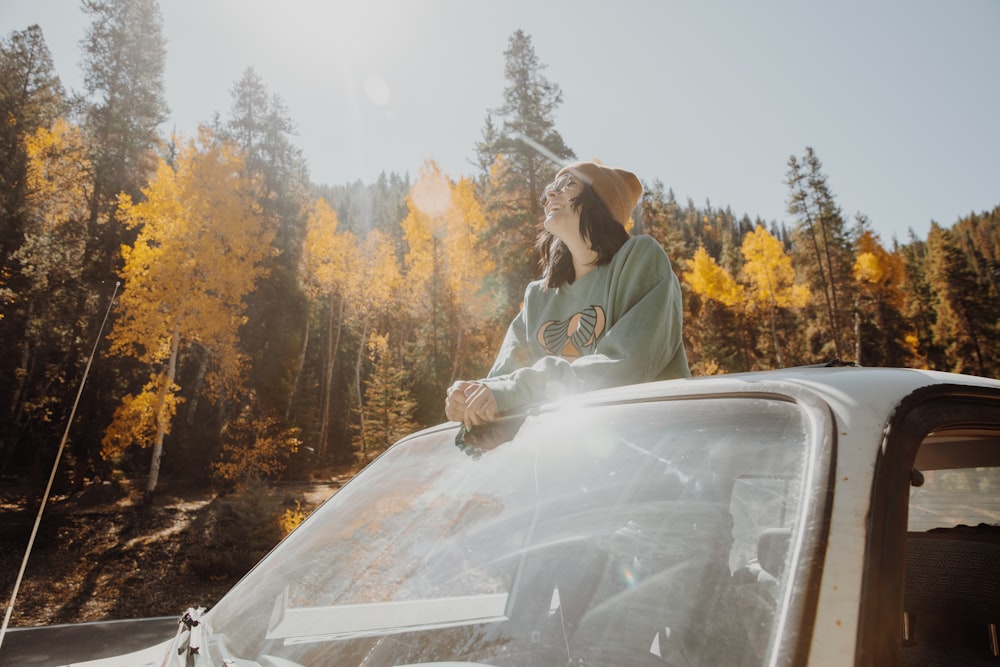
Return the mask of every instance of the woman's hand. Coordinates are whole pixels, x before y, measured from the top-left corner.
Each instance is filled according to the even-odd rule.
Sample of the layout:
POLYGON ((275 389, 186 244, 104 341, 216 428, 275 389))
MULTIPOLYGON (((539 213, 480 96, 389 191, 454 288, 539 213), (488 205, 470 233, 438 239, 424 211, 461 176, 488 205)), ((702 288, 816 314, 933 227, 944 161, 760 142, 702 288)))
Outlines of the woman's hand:
POLYGON ((467 429, 476 426, 494 421, 500 416, 495 399, 490 389, 482 383, 465 381, 458 381, 449 388, 447 395, 445 409, 446 415, 449 420, 462 422, 467 429))
POLYGON ((446 398, 445 411, 447 419, 451 421, 455 421, 464 422, 467 398, 465 393, 466 389, 475 384, 467 381, 456 381, 447 391, 446 398))

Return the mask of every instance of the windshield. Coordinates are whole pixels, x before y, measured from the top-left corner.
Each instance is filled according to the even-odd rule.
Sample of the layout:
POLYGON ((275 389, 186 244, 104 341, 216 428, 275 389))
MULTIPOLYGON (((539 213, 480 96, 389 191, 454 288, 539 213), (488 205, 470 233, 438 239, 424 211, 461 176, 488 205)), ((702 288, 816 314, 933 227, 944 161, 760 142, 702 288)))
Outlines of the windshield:
POLYGON ((619 664, 730 664, 753 654, 758 665, 772 649, 776 611, 789 600, 783 572, 803 514, 801 498, 815 443, 807 416, 795 403, 765 398, 711 398, 597 407, 527 417, 481 451, 455 445, 456 430, 438 430, 404 441, 377 460, 310 517, 210 612, 211 654, 217 661, 239 659, 262 665, 396 665, 459 661, 486 665, 619 664))

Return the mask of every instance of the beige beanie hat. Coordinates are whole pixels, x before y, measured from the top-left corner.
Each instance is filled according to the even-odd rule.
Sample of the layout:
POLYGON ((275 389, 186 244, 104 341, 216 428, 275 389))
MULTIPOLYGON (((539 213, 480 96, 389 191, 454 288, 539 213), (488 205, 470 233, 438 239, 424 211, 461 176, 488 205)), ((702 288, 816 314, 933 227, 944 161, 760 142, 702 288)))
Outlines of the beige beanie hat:
POLYGON ((609 167, 595 162, 579 162, 566 166, 558 172, 556 179, 565 174, 569 173, 591 186, 619 223, 626 225, 643 191, 641 183, 634 173, 621 169, 609 167))

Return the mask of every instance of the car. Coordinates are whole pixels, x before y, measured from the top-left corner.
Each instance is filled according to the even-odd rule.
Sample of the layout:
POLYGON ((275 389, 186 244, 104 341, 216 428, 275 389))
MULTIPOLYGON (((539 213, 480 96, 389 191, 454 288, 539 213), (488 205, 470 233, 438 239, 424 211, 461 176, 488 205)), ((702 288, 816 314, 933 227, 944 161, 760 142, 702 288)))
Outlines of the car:
POLYGON ((697 665, 999 665, 996 628, 1000 611, 1000 380, 920 370, 825 366, 685 379, 600 390, 567 398, 470 431, 450 422, 400 440, 323 504, 208 611, 189 609, 161 643, 128 655, 70 664, 94 667, 157 665, 294 667, 303 666, 471 666, 625 665, 685 667, 697 665))

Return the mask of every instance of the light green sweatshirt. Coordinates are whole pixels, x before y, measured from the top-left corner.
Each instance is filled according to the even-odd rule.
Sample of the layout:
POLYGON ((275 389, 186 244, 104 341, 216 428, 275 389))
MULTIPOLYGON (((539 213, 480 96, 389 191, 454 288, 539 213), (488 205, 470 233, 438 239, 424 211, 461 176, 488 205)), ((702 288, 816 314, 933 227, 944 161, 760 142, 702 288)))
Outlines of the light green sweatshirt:
POLYGON ((664 250, 654 238, 642 235, 630 238, 606 265, 596 267, 572 284, 547 291, 540 280, 527 286, 522 309, 509 327, 494 366, 482 382, 491 389, 501 413, 586 390, 654 380, 691 376, 682 339, 682 298, 679 284, 664 250))

